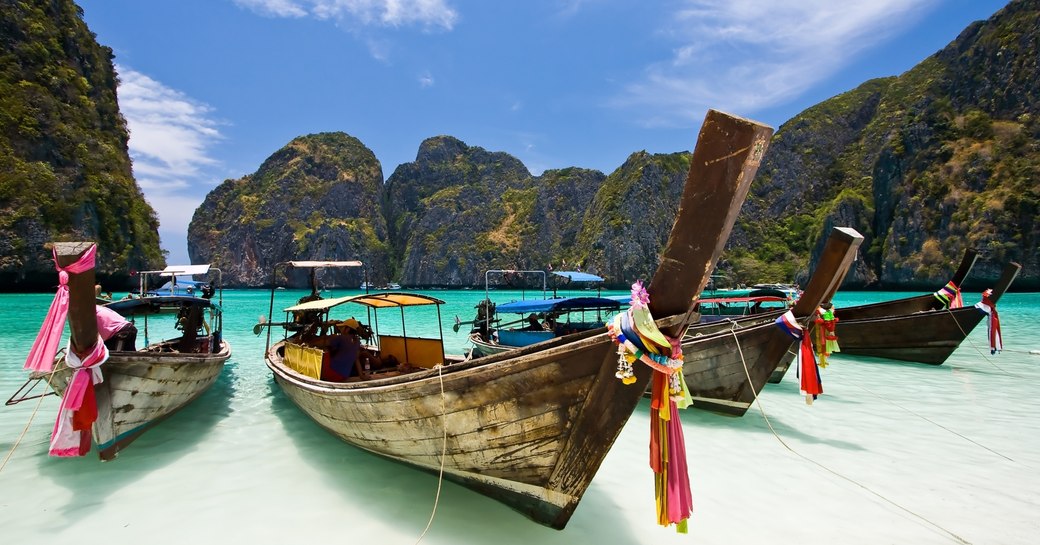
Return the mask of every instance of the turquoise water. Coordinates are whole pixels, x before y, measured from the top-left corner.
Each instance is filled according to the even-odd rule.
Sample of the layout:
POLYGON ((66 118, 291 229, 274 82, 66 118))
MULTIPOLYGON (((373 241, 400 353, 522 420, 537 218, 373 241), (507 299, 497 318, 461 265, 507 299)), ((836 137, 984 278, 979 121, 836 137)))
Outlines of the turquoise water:
MULTIPOLYGON (((653 479, 647 465, 648 407, 640 406, 616 442, 568 526, 562 533, 539 526, 496 502, 451 483, 442 484, 435 520, 423 543, 800 543, 1032 543, 1040 530, 1040 404, 1038 394, 1040 335, 1040 294, 1008 294, 999 302, 1007 351, 990 357, 981 326, 945 365, 936 367, 836 355, 823 375, 825 393, 811 408, 805 405, 793 375, 763 391, 759 404, 741 419, 694 411, 682 413, 695 505, 688 536, 654 524, 653 479)), ((0 475, 0 532, 5 542, 160 543, 206 542, 303 543, 312 541, 414 543, 423 531, 437 498, 438 478, 353 448, 332 437, 299 412, 275 386, 263 361, 264 337, 252 334, 252 327, 268 310, 268 291, 224 291, 225 333, 234 353, 218 383, 194 403, 140 438, 113 462, 100 463, 93 454, 81 459, 49 459, 46 452, 57 404, 55 397, 0 408, 0 457, 16 448, 0 475)), ((53 295, 0 295, 0 393, 6 399, 25 379, 22 363, 53 295)), ((448 353, 465 350, 467 326, 451 331, 455 316, 469 321, 483 290, 424 292, 444 300, 440 322, 448 353)), ((835 306, 856 304, 907 296, 906 293, 840 293, 835 306)), ((408 334, 437 337, 436 313, 408 318, 408 334)), ((279 290, 275 309, 293 304, 303 291, 279 290)), ((394 332, 400 314, 380 312, 380 330, 394 332)), ((495 291, 491 295, 498 303, 514 299, 520 292, 495 291)), ((978 294, 965 294, 966 304, 978 301, 978 294)))

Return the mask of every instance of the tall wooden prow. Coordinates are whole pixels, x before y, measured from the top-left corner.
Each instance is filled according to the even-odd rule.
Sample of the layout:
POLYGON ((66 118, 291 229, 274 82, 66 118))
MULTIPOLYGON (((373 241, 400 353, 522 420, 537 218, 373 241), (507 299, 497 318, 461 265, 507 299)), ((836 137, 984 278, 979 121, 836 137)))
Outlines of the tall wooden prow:
POLYGON ((673 325, 662 328, 662 332, 671 337, 679 336, 689 324, 696 321, 695 300, 706 285, 729 236, 773 132, 771 127, 714 110, 709 110, 701 127, 675 224, 697 224, 697 229, 673 229, 665 248, 661 262, 647 290, 650 295, 650 311, 657 319, 681 314, 683 318, 673 325), (679 274, 701 278, 697 283, 676 281, 679 274), (718 237, 705 237, 703 233, 719 233, 718 237), (695 223, 684 216, 697 214, 695 223))

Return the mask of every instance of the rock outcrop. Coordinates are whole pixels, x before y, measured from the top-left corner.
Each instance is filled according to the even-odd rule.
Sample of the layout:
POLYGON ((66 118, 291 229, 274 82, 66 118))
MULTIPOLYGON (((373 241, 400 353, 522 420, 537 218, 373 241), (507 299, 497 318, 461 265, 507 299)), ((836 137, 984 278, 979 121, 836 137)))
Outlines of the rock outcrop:
POLYGON ((100 46, 82 19, 82 11, 70 0, 4 2, 0 9, 0 290, 51 290, 56 282, 53 261, 44 244, 53 241, 90 240, 98 242, 97 277, 110 290, 130 287, 129 271, 163 267, 165 257, 159 247, 158 220, 132 176, 126 124, 116 103, 117 81, 111 48, 100 46))
MULTIPOLYGON (((387 278, 389 263, 388 231, 379 206, 383 172, 374 154, 357 139, 340 132, 304 136, 295 139, 267 159, 255 173, 237 180, 227 180, 212 191, 196 211, 189 226, 188 251, 193 263, 211 263, 222 270, 225 285, 263 288, 271 285, 274 264, 292 260, 360 260, 364 262, 370 279, 377 281, 387 278)), ((327 276, 319 279, 321 284, 356 287, 364 280, 364 271, 353 269, 326 272, 327 276)), ((298 272, 281 284, 305 288, 309 278, 303 273, 298 272)))

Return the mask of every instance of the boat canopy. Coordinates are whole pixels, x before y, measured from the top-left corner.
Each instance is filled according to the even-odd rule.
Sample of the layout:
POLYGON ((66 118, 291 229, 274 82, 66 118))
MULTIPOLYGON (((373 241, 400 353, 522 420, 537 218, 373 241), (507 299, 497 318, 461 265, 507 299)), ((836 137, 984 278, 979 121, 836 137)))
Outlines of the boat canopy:
POLYGON ((736 303, 747 303, 770 302, 787 302, 789 299, 785 297, 773 296, 746 296, 744 297, 736 297, 708 298, 700 299, 699 303, 703 304, 736 303))
POLYGON ((186 295, 158 295, 119 300, 104 305, 124 316, 156 313, 176 307, 193 306, 220 308, 217 304, 208 299, 186 295))
POLYGON ((354 295, 330 299, 321 299, 295 305, 284 309, 285 312, 310 311, 326 311, 334 307, 350 302, 361 304, 373 308, 401 307, 444 304, 443 300, 416 293, 378 293, 354 295))
POLYGON ((198 265, 178 265, 168 266, 159 273, 159 276, 199 275, 207 274, 210 268, 210 264, 200 264, 198 265))
POLYGON ((570 281, 581 282, 600 282, 604 280, 603 278, 593 274, 576 271, 558 271, 553 273, 554 275, 569 279, 570 281))
POLYGON ((496 307, 496 312, 503 313, 515 313, 520 314, 538 312, 558 312, 588 310, 618 310, 622 303, 616 299, 604 297, 572 297, 570 298, 535 300, 524 300, 501 304, 496 307))
POLYGON ((363 267, 363 262, 354 260, 356 261, 290 261, 286 263, 295 268, 308 268, 331 267, 363 267))

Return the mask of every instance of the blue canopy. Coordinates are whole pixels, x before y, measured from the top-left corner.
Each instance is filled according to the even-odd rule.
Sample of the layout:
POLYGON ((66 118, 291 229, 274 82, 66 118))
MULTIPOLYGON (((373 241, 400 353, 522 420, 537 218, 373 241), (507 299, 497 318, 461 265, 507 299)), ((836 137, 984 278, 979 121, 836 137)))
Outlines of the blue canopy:
POLYGON ((577 271, 559 271, 557 272, 553 272, 554 275, 569 279, 570 281, 579 282, 600 282, 604 280, 603 278, 596 275, 577 271))
POLYGON ((196 306, 220 308, 217 304, 208 299, 199 297, 180 295, 164 295, 160 296, 151 296, 119 300, 109 303, 105 306, 125 316, 144 314, 152 314, 175 311, 184 306, 196 306))
POLYGON ((553 299, 517 301, 498 305, 495 312, 504 313, 514 313, 521 314, 539 312, 566 312, 588 310, 618 310, 622 304, 615 299, 603 297, 573 297, 553 299))

